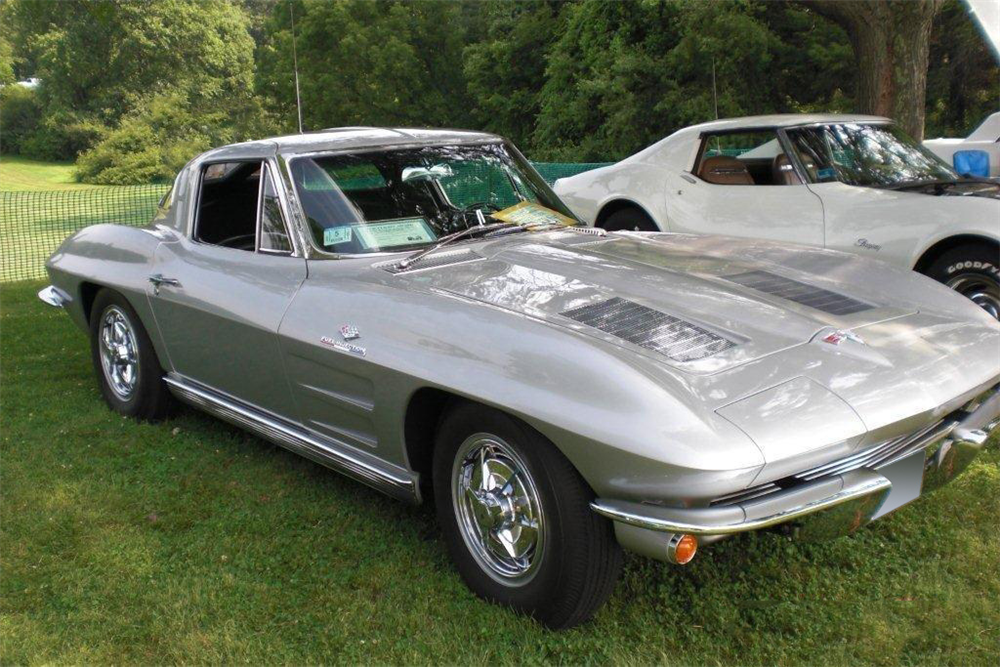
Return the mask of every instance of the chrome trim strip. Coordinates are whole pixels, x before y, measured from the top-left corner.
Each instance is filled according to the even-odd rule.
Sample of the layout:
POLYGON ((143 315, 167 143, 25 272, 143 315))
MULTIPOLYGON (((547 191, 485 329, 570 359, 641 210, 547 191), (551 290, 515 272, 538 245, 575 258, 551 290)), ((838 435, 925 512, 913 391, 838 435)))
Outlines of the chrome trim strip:
POLYGON ((60 308, 73 300, 68 295, 54 286, 50 285, 39 291, 37 295, 39 299, 48 305, 60 308))
MULTIPOLYGON (((591 502, 591 508, 599 514, 613 520, 654 531, 706 535, 726 535, 762 529, 780 524, 848 502, 888 490, 892 483, 883 476, 867 471, 860 471, 849 476, 844 476, 844 485, 841 490, 828 496, 799 505, 794 506, 757 519, 751 519, 733 523, 715 523, 699 520, 699 516, 705 510, 699 509, 657 507, 636 503, 599 499, 591 502)), ((769 501, 779 501, 782 496, 798 490, 792 489, 786 492, 768 497, 769 501)))
POLYGON ((345 451, 337 450, 311 436, 305 431, 224 397, 212 391, 191 385, 180 379, 168 375, 164 379, 170 389, 178 398, 225 420, 247 429, 266 439, 314 461, 344 474, 390 496, 411 502, 420 502, 414 477, 410 475, 396 474, 378 468, 356 456, 345 451))

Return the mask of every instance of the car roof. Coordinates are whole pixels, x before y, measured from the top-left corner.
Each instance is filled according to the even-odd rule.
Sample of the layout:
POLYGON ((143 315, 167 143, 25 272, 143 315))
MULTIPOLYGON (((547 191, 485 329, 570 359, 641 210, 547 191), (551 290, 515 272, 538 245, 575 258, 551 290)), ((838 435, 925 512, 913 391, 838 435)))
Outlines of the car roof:
POLYGON ((211 158, 218 154, 234 158, 236 154, 264 151, 276 151, 283 154, 306 153, 370 148, 450 144, 469 144, 501 140, 499 136, 487 133, 452 129, 357 127, 341 127, 273 137, 265 139, 228 145, 207 152, 202 156, 211 158))
POLYGON ((797 125, 824 123, 888 122, 888 118, 879 116, 855 114, 773 114, 735 118, 720 119, 692 126, 685 129, 696 129, 700 131, 715 130, 747 129, 758 127, 765 127, 769 128, 799 126, 797 125))

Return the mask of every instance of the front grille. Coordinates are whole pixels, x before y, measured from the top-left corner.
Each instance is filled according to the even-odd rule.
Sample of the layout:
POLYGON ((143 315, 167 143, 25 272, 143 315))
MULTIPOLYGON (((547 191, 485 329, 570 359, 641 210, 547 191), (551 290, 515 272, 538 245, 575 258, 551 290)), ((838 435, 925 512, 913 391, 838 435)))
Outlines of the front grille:
POLYGON ((664 313, 621 298, 617 297, 563 312, 563 316, 644 348, 658 352, 676 361, 690 361, 710 356, 734 346, 734 342, 722 336, 694 324, 664 313))
POLYGON ((798 303, 802 305, 835 315, 847 315, 872 309, 874 306, 853 298, 828 290, 764 271, 751 271, 723 277, 726 280, 739 284, 749 288, 798 303))
POLYGON ((733 505, 766 495, 773 492, 825 477, 831 477, 863 468, 874 469, 896 458, 901 457, 927 447, 948 434, 955 424, 954 419, 944 419, 918 431, 880 443, 855 454, 821 465, 785 478, 739 491, 713 500, 711 505, 733 505))
POLYGON ((486 259, 471 249, 465 249, 456 252, 434 253, 421 258, 411 263, 404 268, 400 266, 400 261, 381 265, 379 267, 391 273, 396 274, 454 265, 486 259))

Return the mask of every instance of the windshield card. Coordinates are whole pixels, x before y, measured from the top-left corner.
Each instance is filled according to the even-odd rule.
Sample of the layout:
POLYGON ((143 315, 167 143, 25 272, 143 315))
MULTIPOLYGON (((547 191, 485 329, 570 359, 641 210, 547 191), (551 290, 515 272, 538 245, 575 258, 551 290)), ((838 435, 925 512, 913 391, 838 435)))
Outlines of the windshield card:
POLYGON ((358 240, 365 249, 372 249, 405 246, 436 241, 436 236, 424 218, 420 217, 406 218, 355 226, 353 227, 354 233, 358 240))
POLYGON ((491 213, 490 217, 503 221, 518 224, 560 224, 568 226, 576 225, 576 221, 551 209, 534 202, 525 201, 497 212, 491 213))
POLYGON ((338 226, 324 229, 323 236, 323 242, 324 246, 329 246, 352 241, 352 228, 348 226, 338 226))

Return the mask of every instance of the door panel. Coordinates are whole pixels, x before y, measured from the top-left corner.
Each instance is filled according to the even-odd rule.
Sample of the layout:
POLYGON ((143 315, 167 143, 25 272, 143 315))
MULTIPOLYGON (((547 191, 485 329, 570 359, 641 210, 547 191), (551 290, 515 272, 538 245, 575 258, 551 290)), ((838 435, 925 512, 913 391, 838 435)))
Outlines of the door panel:
POLYGON ((924 194, 850 185, 838 182, 811 183, 808 187, 821 197, 826 213, 827 247, 893 263, 908 268, 919 250, 917 246, 920 240, 936 237, 948 219, 941 217, 940 199, 924 194))
POLYGON ((285 310, 306 276, 305 259, 251 252, 182 240, 158 245, 152 272, 177 281, 177 285, 162 284, 156 291, 151 283, 148 291, 157 323, 167 348, 174 371, 258 407, 293 420, 298 420, 279 349, 277 331, 285 310))
POLYGON ((677 187, 678 194, 668 197, 668 207, 670 218, 670 231, 747 237, 819 246, 824 245, 824 213, 821 199, 804 185, 725 185, 713 184, 697 179, 694 183, 687 181, 677 187))

